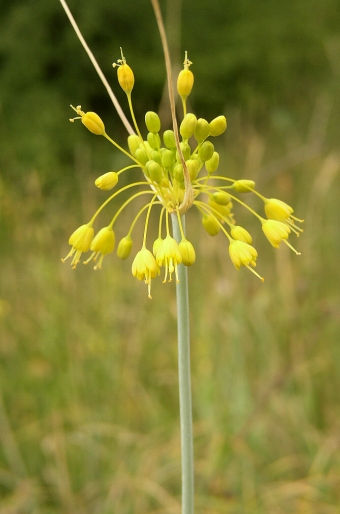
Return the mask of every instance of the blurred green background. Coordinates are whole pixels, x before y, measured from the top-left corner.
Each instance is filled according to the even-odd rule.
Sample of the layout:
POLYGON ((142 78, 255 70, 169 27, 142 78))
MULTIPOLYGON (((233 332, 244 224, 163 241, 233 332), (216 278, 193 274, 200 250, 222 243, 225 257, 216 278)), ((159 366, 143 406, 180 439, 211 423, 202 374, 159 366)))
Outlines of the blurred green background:
MULTIPOLYGON (((189 271, 191 308, 193 397, 196 473, 196 512, 200 514, 338 513, 340 501, 340 311, 338 258, 339 254, 340 10, 339 1, 219 0, 170 0, 162 3, 172 50, 174 69, 178 69, 187 49, 196 80, 189 107, 199 117, 228 116, 228 130, 218 141, 223 173, 230 177, 255 179, 261 193, 293 204, 297 217, 305 218, 304 235, 292 243, 303 254, 297 257, 284 246, 278 251, 269 246, 250 216, 236 208, 236 219, 253 233, 259 255, 257 271, 266 277, 264 285, 244 269, 237 273, 229 260, 227 242, 222 235, 212 238, 203 231, 198 213, 193 210, 187 216, 188 237, 197 249, 197 262, 189 271)), ((124 146, 127 135, 58 1, 0 0, 0 238, 0 514, 180 514, 180 453, 177 372, 175 285, 153 281, 153 301, 147 299, 145 285, 134 280, 130 270, 132 259, 122 262, 115 256, 106 257, 102 271, 79 265, 76 271, 59 260, 67 254, 69 233, 87 220, 108 195, 94 187, 95 177, 127 162, 104 139, 93 136, 80 124, 69 124, 70 103, 99 113, 111 137, 124 146)), ((164 129, 169 127, 164 64, 156 25, 149 1, 69 0, 70 7, 84 35, 123 106, 127 105, 111 65, 122 47, 136 78, 133 100, 137 118, 144 131, 143 117, 146 110, 160 110, 164 129)), ((123 237, 133 216, 127 212, 117 225, 117 238, 123 237)), ((140 248, 142 225, 135 232, 134 253, 140 248)), ((101 218, 111 219, 114 205, 101 218)), ((261 209, 259 201, 250 199, 251 206, 261 209)))

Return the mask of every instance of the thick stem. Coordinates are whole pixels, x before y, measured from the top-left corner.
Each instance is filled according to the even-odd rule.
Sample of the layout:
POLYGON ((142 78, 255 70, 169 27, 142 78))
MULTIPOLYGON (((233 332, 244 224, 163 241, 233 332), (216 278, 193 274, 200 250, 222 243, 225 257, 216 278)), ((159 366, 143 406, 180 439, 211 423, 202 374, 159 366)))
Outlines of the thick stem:
MULTIPOLYGON (((189 307, 188 290, 188 279, 187 268, 182 263, 178 268, 179 282, 176 286, 177 301, 178 329, 178 356, 180 419, 181 433, 182 465, 182 514, 194 514, 194 469, 192 415, 191 390, 190 355, 189 307)), ((182 238, 176 213, 172 213, 173 236, 179 244, 182 238)), ((184 232, 185 230, 185 219, 183 215, 181 219, 184 232)))

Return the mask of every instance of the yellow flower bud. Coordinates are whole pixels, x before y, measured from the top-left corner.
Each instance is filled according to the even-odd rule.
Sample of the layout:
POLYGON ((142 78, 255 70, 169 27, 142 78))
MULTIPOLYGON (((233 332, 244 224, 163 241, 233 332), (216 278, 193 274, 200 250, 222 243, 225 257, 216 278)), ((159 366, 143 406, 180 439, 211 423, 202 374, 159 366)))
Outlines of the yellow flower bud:
POLYGON ((210 141, 206 141, 199 147, 198 154, 200 159, 204 162, 208 161, 209 160, 213 157, 214 151, 214 146, 210 141))
POLYGON ((185 100, 191 92, 193 85, 194 81, 194 77, 193 73, 189 70, 189 66, 193 63, 187 59, 187 52, 185 52, 184 68, 179 74, 177 81, 177 89, 178 93, 183 100, 185 100))
POLYGON ((144 149, 138 148, 135 153, 135 158, 143 165, 145 165, 149 159, 149 158, 145 150, 144 149))
POLYGON ((194 133, 196 127, 197 121, 197 120, 196 116, 192 113, 187 113, 183 119, 180 126, 180 134, 182 135, 183 139, 189 139, 194 133))
MULTIPOLYGON (((185 161, 189 159, 191 154, 191 149, 189 145, 187 143, 181 142, 180 145, 181 150, 185 161)), ((182 162, 181 161, 177 151, 176 153, 176 157, 178 163, 182 162)))
POLYGON ((171 150, 176 148, 176 143, 174 134, 173 130, 166 130, 163 134, 163 139, 165 147, 171 150))
POLYGON ((121 239, 118 245, 117 252, 118 259, 119 258, 123 260, 127 259, 130 254, 132 247, 133 242, 131 237, 128 235, 121 239))
POLYGON ((212 173, 217 170, 217 169, 219 165, 219 154, 215 150, 212 156, 209 160, 205 161, 205 165, 206 169, 209 174, 212 173))
POLYGON ((209 215, 203 216, 202 221, 203 226, 209 235, 214 236, 218 234, 220 230, 220 225, 215 216, 211 214, 212 215, 209 215))
POLYGON ((199 143, 203 141, 209 136, 210 132, 210 126, 207 120, 206 120, 202 118, 198 118, 194 133, 195 138, 199 143))
POLYGON ((196 179, 199 172, 199 165, 198 161, 193 159, 190 159, 185 162, 187 169, 188 170, 191 182, 192 182, 196 179))
POLYGON ((233 239, 242 241, 251 245, 252 243, 252 238, 250 234, 247 230, 240 226, 234 226, 231 230, 231 235, 233 239))
POLYGON ((139 147, 141 143, 141 138, 135 134, 128 136, 128 146, 131 154, 135 157, 136 151, 139 147))
POLYGON ((209 125, 210 125, 210 135, 215 137, 220 135, 224 133, 227 127, 227 121, 225 117, 221 115, 212 120, 209 125))
POLYGON ((181 164, 179 163, 175 165, 173 169, 173 175, 175 179, 179 182, 183 182, 184 178, 183 168, 181 164))
POLYGON ((106 190, 111 190, 118 182, 118 173, 112 171, 102 175, 95 180, 95 184, 99 189, 106 190))
POLYGON ((212 214, 218 218, 218 219, 223 220, 229 216, 233 207, 232 202, 230 202, 225 205, 223 205, 214 201, 212 197, 209 200, 209 205, 213 210, 212 209, 212 214))
POLYGON ((160 131, 161 125, 160 119, 157 113, 156 113, 152 111, 148 111, 145 116, 145 123, 147 128, 149 132, 153 133, 157 133, 160 131))
POLYGON ((244 193, 251 192, 251 190, 255 188, 255 182, 251 180, 238 180, 236 181, 235 181, 232 187, 234 190, 240 193, 244 193))
POLYGON ((214 201, 215 202, 220 205, 228 205, 231 200, 231 198, 229 194, 223 191, 218 191, 213 194, 212 197, 214 201))
POLYGON ((193 246, 192 243, 185 239, 180 242, 179 247, 181 254, 182 258, 182 262, 185 266, 189 266, 193 265, 196 259, 195 251, 193 246))
POLYGON ((162 176, 162 168, 157 162, 150 160, 146 163, 145 168, 145 172, 148 177, 153 181, 157 183, 161 182, 162 176))
POLYGON ((147 141, 150 146, 153 150, 157 150, 160 148, 161 142, 160 138, 158 133, 155 133, 149 132, 147 136, 147 141))
POLYGON ((118 81, 124 92, 128 95, 130 94, 134 86, 134 75, 131 68, 126 64, 126 60, 123 54, 122 48, 120 48, 121 52, 121 57, 117 62, 112 64, 113 68, 118 67, 117 72, 118 81))
POLYGON ((166 168, 168 168, 172 167, 176 160, 175 152, 167 149, 168 150, 163 151, 161 157, 162 166, 166 168))
POLYGON ((71 123, 76 119, 81 119, 82 122, 86 127, 89 131, 96 135, 105 135, 105 127, 103 122, 99 116, 94 112, 88 112, 86 113, 81 110, 81 106, 77 106, 76 108, 71 105, 72 109, 80 116, 70 119, 71 123))

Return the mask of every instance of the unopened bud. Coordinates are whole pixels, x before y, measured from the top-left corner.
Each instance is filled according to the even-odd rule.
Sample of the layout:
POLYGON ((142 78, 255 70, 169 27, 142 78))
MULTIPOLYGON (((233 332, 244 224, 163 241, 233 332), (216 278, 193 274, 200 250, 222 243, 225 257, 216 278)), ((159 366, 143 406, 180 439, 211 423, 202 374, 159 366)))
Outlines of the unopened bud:
POLYGON ((163 139, 165 147, 169 149, 175 149, 176 147, 176 143, 175 136, 173 130, 166 130, 163 134, 163 139))
POLYGON ((175 156, 175 152, 167 149, 162 152, 161 158, 163 167, 168 168, 170 168, 175 162, 176 158, 175 156))
POLYGON ((147 176, 153 181, 157 183, 161 182, 162 176, 162 168, 157 162, 150 160, 146 163, 145 169, 147 176))
POLYGON ((211 158, 205 162, 205 166, 208 173, 213 173, 218 168, 219 164, 219 155, 215 150, 211 158))
POLYGON ((153 150, 158 150, 160 147, 161 143, 160 138, 158 133, 155 133, 149 132, 147 136, 147 141, 150 146, 153 150))
POLYGON ((255 182, 251 180, 239 180, 235 181, 232 187, 234 190, 240 193, 252 192, 250 191, 253 190, 255 186, 255 182))
POLYGON ((95 184, 99 189, 104 190, 111 190, 118 182, 118 173, 112 171, 102 175, 95 180, 95 184))
POLYGON ((182 257, 182 262, 185 266, 189 266, 193 265, 196 259, 195 251, 193 246, 192 243, 185 239, 180 242, 179 247, 180 252, 182 257))
POLYGON ((252 243, 252 238, 250 234, 247 230, 240 226, 234 226, 231 230, 231 235, 233 239, 242 241, 251 245, 252 243))
POLYGON ((220 225, 216 218, 216 217, 211 214, 212 215, 207 215, 202 218, 202 223, 204 228, 207 232, 209 235, 214 236, 218 234, 220 230, 220 225))
POLYGON ((190 93, 192 89, 194 81, 194 77, 193 73, 189 70, 189 66, 193 63, 187 59, 187 52, 185 52, 184 68, 179 74, 177 81, 177 90, 179 95, 181 96, 182 100, 185 100, 190 93))
POLYGON ((180 126, 180 134, 182 135, 183 139, 189 139, 194 133, 196 127, 197 121, 197 120, 196 116, 192 113, 188 113, 183 119, 183 120, 180 126))
POLYGON ((193 182, 196 178, 199 172, 199 166, 198 161, 193 159, 190 159, 185 162, 187 169, 188 170, 191 182, 193 182))
POLYGON ((141 142, 141 138, 135 134, 128 136, 128 145, 130 152, 134 157, 136 153, 136 151, 139 147, 141 142))
POLYGON ((121 239, 118 245, 117 252, 118 259, 119 258, 123 260, 127 259, 130 254, 132 247, 132 238, 128 235, 121 239))
POLYGON ((229 194, 223 191, 217 191, 219 192, 215 192, 212 196, 213 200, 220 205, 228 205, 228 204, 231 200, 231 198, 229 194))
POLYGON ((227 121, 225 117, 221 115, 212 120, 209 125, 210 125, 210 135, 215 137, 220 135, 224 133, 227 127, 227 121))
POLYGON ((199 147, 198 154, 200 158, 203 162, 207 161, 212 158, 212 157, 214 153, 214 146, 210 141, 206 141, 199 147))
POLYGON ((210 132, 210 126, 207 120, 206 120, 202 118, 198 118, 194 133, 195 138, 198 142, 202 142, 203 141, 209 136, 210 132))
POLYGON ((145 165, 149 159, 149 158, 145 150, 140 148, 138 148, 135 153, 135 156, 138 161, 143 165, 145 165))
POLYGON ((145 123, 147 128, 149 132, 153 133, 157 133, 160 131, 161 125, 160 119, 157 113, 156 113, 152 111, 148 111, 145 116, 145 123))

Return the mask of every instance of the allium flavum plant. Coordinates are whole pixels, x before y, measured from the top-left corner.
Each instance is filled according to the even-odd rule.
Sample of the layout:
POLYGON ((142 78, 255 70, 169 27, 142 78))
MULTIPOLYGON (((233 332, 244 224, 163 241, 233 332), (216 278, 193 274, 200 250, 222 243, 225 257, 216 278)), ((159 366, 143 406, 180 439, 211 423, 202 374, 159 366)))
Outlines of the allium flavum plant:
POLYGON ((72 107, 78 116, 69 121, 80 119, 90 132, 104 137, 127 156, 132 163, 118 171, 110 171, 97 178, 95 185, 102 190, 111 190, 117 186, 121 174, 136 167, 142 171, 139 181, 134 181, 114 192, 97 211, 88 223, 79 227, 69 238, 70 252, 63 261, 71 257, 71 264, 74 269, 80 261, 82 254, 90 250, 92 254, 83 263, 96 262, 94 269, 101 268, 104 256, 113 252, 115 245, 114 226, 120 214, 135 199, 145 194, 146 203, 135 216, 128 232, 120 241, 117 248, 117 254, 120 259, 128 258, 132 248, 132 233, 139 216, 145 215, 145 225, 141 246, 132 263, 132 274, 139 280, 144 280, 148 287, 148 295, 151 299, 151 281, 160 274, 160 268, 164 267, 164 282, 171 281, 174 274, 178 283, 178 265, 192 266, 196 258, 194 246, 186 237, 180 217, 193 205, 199 210, 204 229, 212 237, 223 231, 228 241, 230 259, 238 271, 243 265, 260 279, 264 280, 255 270, 258 253, 252 245, 252 237, 246 229, 234 221, 233 203, 237 202, 247 209, 259 220, 264 234, 272 246, 279 248, 281 240, 298 254, 288 240, 289 233, 293 232, 298 236, 302 229, 295 224, 303 221, 293 216, 293 208, 282 201, 274 198, 267 199, 256 190, 254 181, 233 179, 218 174, 220 159, 212 141, 227 129, 226 117, 221 115, 209 122, 188 112, 186 102, 194 83, 194 76, 190 68, 191 63, 185 54, 184 67, 177 78, 177 91, 182 101, 183 117, 179 130, 181 142, 174 130, 165 130, 162 134, 160 118, 156 112, 148 111, 145 116, 145 123, 148 133, 143 137, 135 118, 132 103, 132 92, 134 85, 134 75, 121 50, 121 59, 112 65, 117 68, 118 82, 126 94, 136 133, 128 136, 128 151, 121 147, 107 135, 103 121, 95 112, 82 112, 81 106, 72 107), (104 207, 128 188, 133 193, 117 210, 108 226, 101 228, 95 235, 93 226, 96 219, 104 207), (265 219, 237 196, 252 192, 260 198, 264 205, 265 219), (159 221, 158 236, 150 247, 147 240, 149 220, 154 211, 158 211, 159 221), (171 234, 169 223, 169 214, 177 216, 181 236, 179 243, 171 234))

